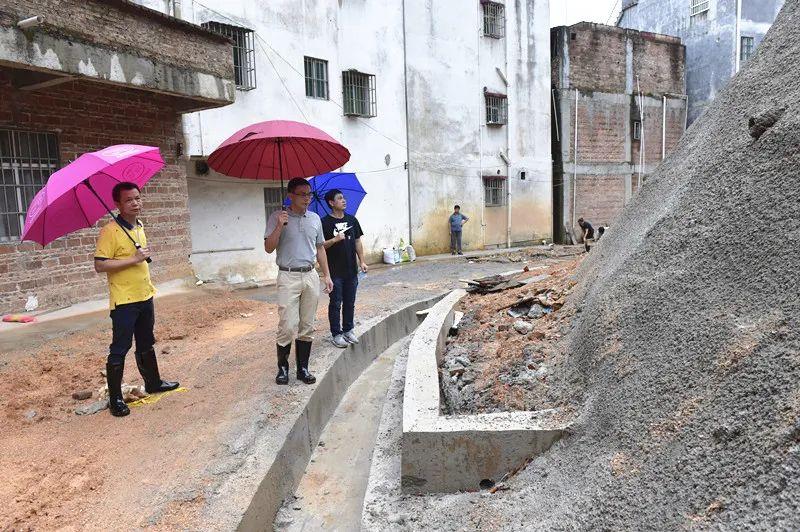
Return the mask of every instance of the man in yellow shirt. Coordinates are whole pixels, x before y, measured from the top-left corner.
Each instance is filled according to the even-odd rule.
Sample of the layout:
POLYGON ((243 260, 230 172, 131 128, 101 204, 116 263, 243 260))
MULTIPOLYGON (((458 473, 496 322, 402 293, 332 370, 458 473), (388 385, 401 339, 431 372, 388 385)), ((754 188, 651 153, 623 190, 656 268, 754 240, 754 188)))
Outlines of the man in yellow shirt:
POLYGON ((106 368, 109 394, 109 409, 112 415, 119 417, 128 415, 130 411, 123 399, 121 390, 125 357, 135 337, 136 345, 135 356, 138 368, 144 380, 146 393, 155 393, 176 389, 180 383, 161 381, 154 348, 154 312, 153 299, 155 289, 150 279, 148 263, 150 254, 142 223, 137 219, 143 205, 139 188, 135 183, 123 182, 114 186, 112 196, 120 215, 103 227, 98 238, 94 260, 95 270, 99 273, 106 273, 108 278, 112 327, 113 331, 106 368))

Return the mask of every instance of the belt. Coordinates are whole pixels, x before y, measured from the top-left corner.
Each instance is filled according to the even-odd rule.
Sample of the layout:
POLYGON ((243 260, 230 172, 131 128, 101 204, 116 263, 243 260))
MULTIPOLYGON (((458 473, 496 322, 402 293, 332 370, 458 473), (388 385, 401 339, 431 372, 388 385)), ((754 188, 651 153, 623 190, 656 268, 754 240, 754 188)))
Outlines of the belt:
POLYGON ((282 266, 278 266, 280 271, 291 272, 308 272, 312 270, 314 266, 294 267, 290 267, 292 268, 282 266))

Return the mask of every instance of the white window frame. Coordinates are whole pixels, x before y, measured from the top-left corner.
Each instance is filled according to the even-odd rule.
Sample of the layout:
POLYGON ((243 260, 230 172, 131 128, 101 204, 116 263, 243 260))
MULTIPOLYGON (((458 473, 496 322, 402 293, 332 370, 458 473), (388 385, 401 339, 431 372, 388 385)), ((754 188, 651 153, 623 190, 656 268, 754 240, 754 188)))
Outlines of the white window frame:
POLYGON ((693 17, 700 15, 709 11, 710 7, 710 0, 691 0, 690 9, 690 16, 693 17))
POLYGON ((304 56, 304 65, 306 89, 306 96, 310 98, 329 100, 329 94, 328 61, 314 57, 304 56))
POLYGON ((264 187, 264 199, 266 220, 269 220, 270 216, 276 211, 281 210, 283 206, 281 194, 281 189, 277 187, 264 187))

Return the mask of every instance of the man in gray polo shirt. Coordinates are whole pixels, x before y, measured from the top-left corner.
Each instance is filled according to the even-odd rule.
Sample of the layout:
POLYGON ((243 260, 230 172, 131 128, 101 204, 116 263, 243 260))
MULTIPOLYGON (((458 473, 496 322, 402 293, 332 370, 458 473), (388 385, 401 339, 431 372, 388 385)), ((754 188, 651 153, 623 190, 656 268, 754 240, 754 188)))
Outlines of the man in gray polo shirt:
POLYGON ((326 292, 331 292, 332 286, 324 244, 322 224, 317 214, 307 210, 311 200, 311 187, 304 178, 294 178, 288 184, 287 189, 291 203, 288 210, 281 210, 272 214, 267 223, 264 242, 266 253, 277 251, 276 260, 279 270, 277 281, 279 320, 277 339, 278 372, 276 378, 276 384, 288 384, 291 343, 295 338, 295 349, 297 368, 297 379, 311 385, 317 380, 308 368, 320 288, 320 278, 314 267, 316 260, 320 265, 326 292))

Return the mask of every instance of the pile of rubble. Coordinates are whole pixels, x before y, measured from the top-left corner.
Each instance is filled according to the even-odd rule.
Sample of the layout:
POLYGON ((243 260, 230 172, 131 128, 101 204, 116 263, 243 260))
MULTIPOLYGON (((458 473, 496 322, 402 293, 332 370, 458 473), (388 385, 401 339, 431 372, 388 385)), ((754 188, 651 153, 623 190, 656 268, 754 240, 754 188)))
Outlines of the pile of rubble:
POLYGON ((571 276, 580 259, 574 259, 566 263, 535 267, 515 276, 495 276, 467 282, 469 294, 458 305, 463 314, 457 329, 457 335, 449 337, 440 368, 440 383, 442 395, 442 409, 445 414, 462 414, 514 410, 533 410, 564 404, 564 400, 549 393, 550 366, 563 362, 563 352, 559 347, 560 338, 565 334, 572 313, 559 313, 567 295, 575 285, 571 276))

